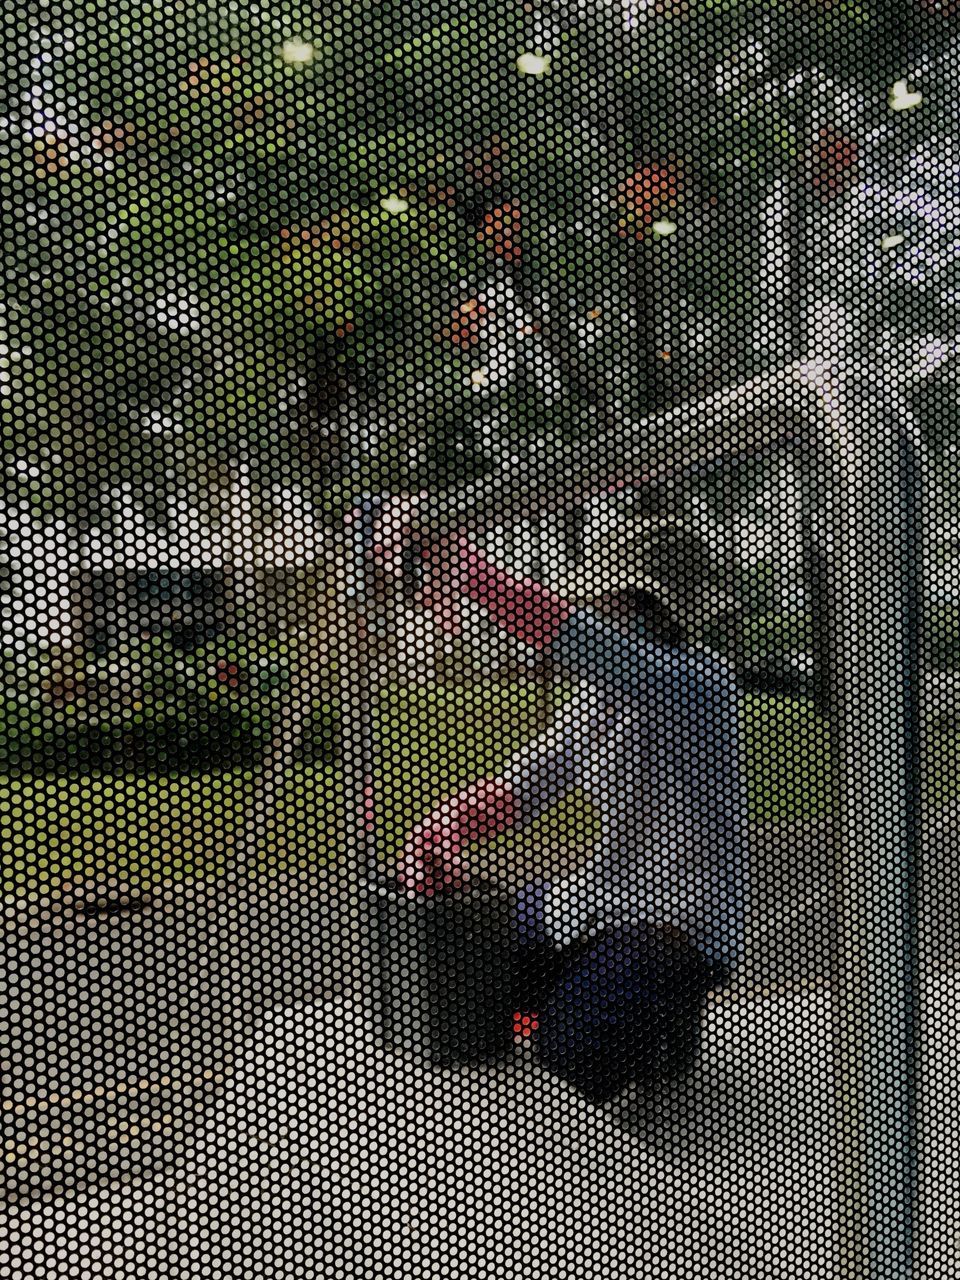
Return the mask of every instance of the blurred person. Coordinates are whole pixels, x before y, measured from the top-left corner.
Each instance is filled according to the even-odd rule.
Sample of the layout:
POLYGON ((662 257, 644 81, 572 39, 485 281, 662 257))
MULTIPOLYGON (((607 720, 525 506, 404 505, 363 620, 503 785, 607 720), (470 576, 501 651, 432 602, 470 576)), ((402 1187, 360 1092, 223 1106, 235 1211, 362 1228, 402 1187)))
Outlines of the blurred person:
POLYGON ((461 537, 429 550, 426 600, 447 630, 455 631, 462 600, 476 601, 504 629, 542 652, 575 684, 575 693, 548 730, 515 755, 496 776, 479 779, 441 803, 410 832, 400 856, 399 881, 412 896, 457 892, 470 886, 469 844, 530 824, 573 790, 583 790, 600 817, 601 833, 591 858, 573 874, 553 879, 548 869, 518 893, 518 945, 503 1011, 528 1010, 538 1022, 538 1052, 542 1065, 597 1102, 613 1097, 631 1080, 652 1081, 686 1075, 698 1062, 702 1016, 708 992, 728 984, 743 947, 747 852, 738 748, 740 697, 728 662, 693 642, 695 628, 734 609, 726 594, 693 587, 676 566, 685 589, 672 589, 646 572, 651 536, 677 530, 667 522, 637 522, 605 549, 604 564, 549 584, 506 571, 461 537))

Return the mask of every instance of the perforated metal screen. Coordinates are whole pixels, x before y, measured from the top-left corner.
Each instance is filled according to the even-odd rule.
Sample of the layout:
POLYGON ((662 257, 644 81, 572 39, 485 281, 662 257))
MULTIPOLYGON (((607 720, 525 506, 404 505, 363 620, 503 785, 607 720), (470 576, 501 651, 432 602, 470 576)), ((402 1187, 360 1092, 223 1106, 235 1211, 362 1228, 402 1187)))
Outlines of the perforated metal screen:
POLYGON ((0 105, 2 511, 0 561, 0 865, 3 882, 3 1273, 19 1277, 366 1277, 950 1280, 958 1269, 956 756, 960 667, 956 469, 959 213, 955 5, 927 0, 513 3, 85 4, 6 6, 0 105))

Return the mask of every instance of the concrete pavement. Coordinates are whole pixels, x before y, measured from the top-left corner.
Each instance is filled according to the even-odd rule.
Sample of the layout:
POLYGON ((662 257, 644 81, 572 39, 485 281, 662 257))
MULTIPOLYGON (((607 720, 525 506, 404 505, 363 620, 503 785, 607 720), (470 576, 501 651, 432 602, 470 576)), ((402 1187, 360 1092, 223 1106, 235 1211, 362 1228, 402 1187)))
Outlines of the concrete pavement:
POLYGON ((830 1023, 823 991, 755 999, 726 998, 712 1007, 703 1069, 682 1089, 652 1099, 627 1095, 612 1106, 597 1108, 546 1076, 523 1053, 508 1067, 435 1072, 378 1049, 362 1009, 344 999, 271 1014, 244 1046, 234 1074, 181 1164, 153 1180, 19 1210, 6 1223, 7 1273, 15 1277, 152 1280, 171 1277, 423 1277, 607 1280, 611 1277, 742 1280, 829 1275, 837 1197, 833 1152, 834 1103, 829 1070, 830 1023))
MULTIPOLYGON (((206 1280, 449 1277, 453 1280, 610 1280, 614 1277, 660 1280, 788 1280, 800 1276, 839 1280, 837 1248, 843 1211, 833 1057, 832 999, 826 983, 717 997, 708 1011, 705 1058, 691 1081, 650 1094, 633 1091, 607 1107, 588 1105, 566 1086, 542 1074, 527 1049, 505 1067, 436 1070, 380 1048, 362 1002, 348 995, 279 1007, 262 1018, 239 1045, 233 1070, 184 1144, 147 1176, 14 1209, 0 1223, 0 1270, 14 1280, 206 1280)), ((960 1044, 960 974, 928 979, 924 987, 919 1280, 960 1280, 960 1092, 955 1065, 960 1044)))
MULTIPOLYGON (((823 894, 833 848, 828 828, 771 831, 754 853, 769 891, 755 899, 748 956, 740 986, 710 1005, 702 1070, 683 1087, 597 1109, 539 1072, 528 1053, 503 1069, 431 1071, 379 1047, 356 985, 367 958, 360 902, 349 882, 280 885, 244 904, 218 896, 215 907, 185 900, 182 926, 188 935, 202 915, 232 959, 227 974, 251 976, 230 998, 243 1013, 233 1051, 207 1066, 223 1079, 206 1080, 199 1113, 179 1115, 187 1092, 167 1087, 149 1108, 133 1103, 135 1121, 173 1126, 151 1162, 134 1142, 123 1180, 10 1209, 0 1224, 0 1272, 20 1280, 129 1280, 366 1277, 646 1279, 776 1280, 799 1276, 839 1280, 836 1251, 843 1210, 833 1058, 833 1002, 823 966, 831 935, 823 894)), ((922 907, 921 1203, 918 1280, 960 1280, 960 967, 957 961, 952 861, 954 818, 943 815, 926 830, 922 907)), ((161 1034, 156 1015, 174 1010, 202 1043, 204 1021, 225 1011, 223 992, 202 980, 191 1011, 186 991, 173 1004, 161 992, 128 1013, 164 1062, 178 1050, 174 1025, 161 1034)), ((143 962, 164 963, 179 931, 152 940, 140 923, 120 929, 125 941, 95 953, 113 968, 118 1002, 143 962)), ((47 1144, 64 1125, 38 1112, 24 1121, 47 1144)), ((93 1038, 92 1004, 76 1030, 93 1038)), ((86 1129, 100 1113, 81 1103, 86 1129)), ((85 954, 68 938, 67 954, 85 954)))

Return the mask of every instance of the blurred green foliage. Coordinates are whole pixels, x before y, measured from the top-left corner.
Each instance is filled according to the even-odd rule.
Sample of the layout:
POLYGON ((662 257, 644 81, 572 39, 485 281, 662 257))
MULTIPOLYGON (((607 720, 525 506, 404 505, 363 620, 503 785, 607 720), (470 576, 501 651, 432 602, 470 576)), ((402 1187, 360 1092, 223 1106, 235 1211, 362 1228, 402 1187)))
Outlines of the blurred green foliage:
POLYGON ((269 472, 302 477, 329 500, 350 449, 335 419, 344 406, 372 407, 386 422, 372 450, 364 444, 348 486, 403 482, 410 465, 425 466, 436 484, 481 464, 490 415, 540 434, 566 429, 543 408, 519 425, 511 404, 471 394, 469 354, 443 337, 451 308, 518 264, 476 230, 493 210, 518 203, 524 288, 573 321, 630 289, 640 253, 648 298, 663 270, 717 307, 752 304, 747 280, 757 272, 749 210, 761 186, 798 157, 796 130, 760 82, 795 65, 810 26, 834 36, 869 26, 869 5, 734 3, 663 7, 658 16, 625 31, 619 11, 429 1, 421 6, 353 0, 341 6, 144 5, 133 18, 105 23, 94 5, 67 0, 54 19, 22 18, 0 149, 0 163, 13 196, 0 213, 7 258, 0 327, 9 358, 0 411, 5 448, 26 464, 6 485, 41 508, 91 518, 106 483, 131 477, 145 487, 175 483, 190 459, 253 457, 269 472), (670 161, 683 176, 675 241, 618 239, 611 201, 620 183, 652 162, 670 161), (526 52, 550 57, 545 75, 521 74, 517 60, 526 52), (714 82, 725 60, 738 70, 733 91, 718 95, 714 82), (744 55, 759 39, 768 59, 761 75, 744 55), (48 124, 35 124, 40 101, 48 124))

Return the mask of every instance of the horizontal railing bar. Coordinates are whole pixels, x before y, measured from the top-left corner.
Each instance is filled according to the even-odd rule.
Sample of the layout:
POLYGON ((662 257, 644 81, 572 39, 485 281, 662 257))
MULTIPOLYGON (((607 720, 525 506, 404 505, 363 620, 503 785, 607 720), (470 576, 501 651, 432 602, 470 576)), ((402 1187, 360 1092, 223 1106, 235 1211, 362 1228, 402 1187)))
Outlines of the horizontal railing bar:
POLYGON ((823 395, 805 375, 805 366, 798 365, 636 422, 625 418, 620 428, 589 439, 557 444, 551 457, 530 454, 516 458, 509 470, 465 488, 421 500, 421 519, 426 530, 439 535, 462 527, 477 533, 521 518, 562 512, 570 506, 624 488, 657 484, 705 467, 752 457, 816 436, 826 410, 823 395))

